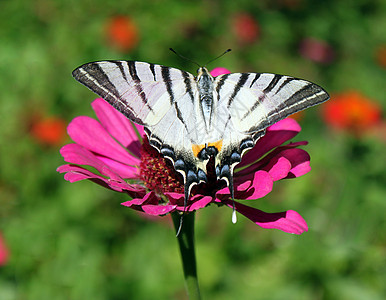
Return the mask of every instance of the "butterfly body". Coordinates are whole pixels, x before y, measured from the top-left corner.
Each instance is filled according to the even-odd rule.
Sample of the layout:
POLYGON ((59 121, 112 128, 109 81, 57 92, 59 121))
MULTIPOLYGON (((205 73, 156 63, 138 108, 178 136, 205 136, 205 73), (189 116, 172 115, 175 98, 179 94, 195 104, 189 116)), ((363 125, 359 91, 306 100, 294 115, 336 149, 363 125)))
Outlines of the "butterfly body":
POLYGON ((210 158, 214 157, 215 168, 217 179, 224 179, 229 187, 230 193, 233 199, 233 169, 241 160, 243 154, 255 145, 256 141, 264 134, 267 127, 296 112, 328 100, 329 96, 320 86, 307 81, 287 76, 265 73, 234 73, 213 77, 205 67, 199 68, 197 77, 187 72, 173 68, 143 62, 129 61, 100 61, 86 64, 74 70, 73 77, 102 97, 132 121, 144 126, 150 144, 173 163, 175 168, 184 178, 186 207, 192 186, 207 181, 207 171, 206 166, 210 158))

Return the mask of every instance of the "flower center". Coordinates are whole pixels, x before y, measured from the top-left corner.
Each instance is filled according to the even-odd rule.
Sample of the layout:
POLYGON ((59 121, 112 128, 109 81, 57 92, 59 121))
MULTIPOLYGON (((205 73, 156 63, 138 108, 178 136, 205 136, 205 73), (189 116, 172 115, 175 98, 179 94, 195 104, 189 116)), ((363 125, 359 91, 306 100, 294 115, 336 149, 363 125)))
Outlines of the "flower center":
POLYGON ((147 137, 144 137, 141 149, 140 177, 144 183, 146 187, 158 193, 173 192, 184 193, 184 187, 182 181, 182 176, 175 171, 173 164, 169 160, 164 158, 158 151, 149 144, 147 137))

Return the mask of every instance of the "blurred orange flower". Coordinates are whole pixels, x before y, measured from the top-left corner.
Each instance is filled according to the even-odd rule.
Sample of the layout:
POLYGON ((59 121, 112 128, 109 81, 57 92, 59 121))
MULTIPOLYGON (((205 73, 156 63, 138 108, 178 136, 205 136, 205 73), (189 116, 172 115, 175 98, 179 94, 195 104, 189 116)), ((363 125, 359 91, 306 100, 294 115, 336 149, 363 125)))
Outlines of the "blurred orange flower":
POLYGON ((30 133, 32 137, 40 143, 45 145, 52 146, 59 146, 65 141, 67 136, 66 131, 66 127, 67 125, 65 121, 57 117, 38 117, 33 120, 30 130, 30 133))
POLYGON ((359 92, 357 91, 347 91, 331 97, 331 101, 327 102, 323 107, 322 113, 324 121, 334 128, 346 130, 359 134, 363 131, 371 128, 381 122, 381 109, 379 105, 359 92))
POLYGON ((121 51, 126 52, 134 48, 138 43, 139 38, 138 29, 136 25, 130 17, 124 16, 114 16, 108 20, 106 27, 106 33, 108 41, 115 48, 121 51))
POLYGON ((249 44, 255 42, 259 37, 260 33, 260 29, 256 20, 253 16, 247 13, 243 12, 244 13, 239 13, 234 16, 233 21, 233 31, 240 43, 247 44, 249 44))

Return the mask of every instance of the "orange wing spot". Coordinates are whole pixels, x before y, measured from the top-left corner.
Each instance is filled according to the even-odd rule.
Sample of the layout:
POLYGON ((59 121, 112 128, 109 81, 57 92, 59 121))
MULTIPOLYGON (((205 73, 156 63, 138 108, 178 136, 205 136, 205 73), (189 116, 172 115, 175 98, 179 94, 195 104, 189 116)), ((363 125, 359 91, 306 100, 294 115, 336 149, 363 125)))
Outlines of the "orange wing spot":
POLYGON ((223 140, 219 140, 213 143, 210 143, 209 142, 208 147, 212 146, 216 148, 218 151, 219 152, 220 152, 222 148, 223 140))
POLYGON ((192 146, 192 150, 195 157, 198 157, 198 155, 203 148, 205 148, 205 144, 201 145, 199 145, 193 144, 192 146))

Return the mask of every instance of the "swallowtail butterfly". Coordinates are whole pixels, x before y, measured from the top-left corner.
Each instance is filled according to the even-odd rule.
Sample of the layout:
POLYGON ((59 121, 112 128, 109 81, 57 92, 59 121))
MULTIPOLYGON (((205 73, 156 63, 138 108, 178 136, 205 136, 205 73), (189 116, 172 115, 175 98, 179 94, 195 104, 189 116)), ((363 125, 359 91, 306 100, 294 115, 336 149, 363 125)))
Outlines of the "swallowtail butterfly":
POLYGON ((182 174, 184 180, 185 202, 186 207, 192 186, 207 181, 207 173, 206 164, 213 155, 217 179, 224 179, 228 186, 233 200, 233 171, 245 152, 253 147, 258 139, 264 135, 267 127, 299 111, 318 104, 329 99, 328 93, 318 85, 298 78, 268 73, 235 73, 212 77, 206 67, 200 67, 196 77, 189 73, 178 69, 150 63, 134 61, 101 61, 84 64, 73 71, 74 78, 107 101, 130 120, 144 126, 150 144, 164 156, 172 161, 176 170, 182 174))

